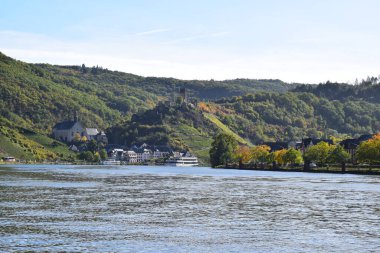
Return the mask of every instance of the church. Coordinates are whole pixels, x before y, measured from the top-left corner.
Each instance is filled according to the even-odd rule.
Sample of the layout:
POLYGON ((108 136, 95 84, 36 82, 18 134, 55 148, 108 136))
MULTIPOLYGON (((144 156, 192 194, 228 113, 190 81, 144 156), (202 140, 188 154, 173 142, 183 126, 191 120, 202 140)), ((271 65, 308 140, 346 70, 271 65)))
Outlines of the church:
POLYGON ((59 123, 56 124, 53 128, 53 137, 58 140, 69 143, 73 141, 74 137, 78 134, 83 137, 84 128, 81 122, 79 122, 77 114, 76 116, 75 114, 74 121, 66 121, 59 123))

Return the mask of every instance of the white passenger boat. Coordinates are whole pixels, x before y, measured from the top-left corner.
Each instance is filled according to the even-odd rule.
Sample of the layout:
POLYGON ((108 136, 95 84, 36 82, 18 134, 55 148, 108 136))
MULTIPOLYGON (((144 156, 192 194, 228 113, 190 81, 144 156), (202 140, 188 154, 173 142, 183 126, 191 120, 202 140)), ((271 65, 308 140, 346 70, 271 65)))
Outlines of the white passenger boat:
POLYGON ((199 165, 197 157, 193 156, 189 154, 184 155, 186 156, 173 156, 167 159, 165 165, 170 166, 175 166, 188 167, 197 166, 199 165))
POLYGON ((109 158, 101 162, 102 165, 120 165, 121 163, 121 162, 112 158, 109 158))

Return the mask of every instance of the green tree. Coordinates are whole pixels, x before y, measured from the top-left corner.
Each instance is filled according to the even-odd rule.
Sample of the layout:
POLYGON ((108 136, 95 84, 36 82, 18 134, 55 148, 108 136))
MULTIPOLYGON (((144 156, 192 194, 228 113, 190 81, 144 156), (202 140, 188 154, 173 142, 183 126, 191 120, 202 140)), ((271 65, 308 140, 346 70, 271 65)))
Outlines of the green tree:
POLYGON ((305 151, 304 156, 305 163, 315 162, 319 164, 323 165, 326 163, 331 151, 334 147, 325 142, 322 141, 317 144, 310 147, 305 151))
POLYGON ((107 157, 107 153, 105 149, 101 149, 99 153, 101 160, 105 160, 107 157))
POLYGON ((210 153, 210 158, 211 166, 214 167, 221 165, 227 165, 227 163, 232 161, 234 156, 234 152, 237 146, 237 142, 234 138, 234 137, 228 134, 224 133, 219 133, 214 139, 211 146, 210 153))
POLYGON ((330 154, 329 153, 328 161, 334 163, 339 163, 341 164, 342 172, 345 172, 346 170, 346 163, 349 159, 350 157, 349 153, 345 151, 343 147, 340 145, 336 145, 332 150, 330 154))
POLYGON ((94 154, 90 151, 86 151, 79 154, 79 159, 89 162, 93 162, 94 160, 94 154))
POLYGON ((97 144, 96 140, 92 139, 87 145, 87 150, 88 150, 94 153, 97 151, 98 151, 98 142, 97 144))
POLYGON ((83 73, 87 73, 87 69, 85 65, 86 64, 82 64, 81 69, 82 74, 83 73))
POLYGON ((99 163, 101 160, 101 158, 99 152, 95 152, 95 154, 93 156, 93 162, 99 163))
POLYGON ((294 164, 298 164, 302 163, 303 159, 302 160, 302 155, 300 151, 293 148, 289 148, 291 149, 287 150, 283 157, 284 162, 287 163, 294 164))

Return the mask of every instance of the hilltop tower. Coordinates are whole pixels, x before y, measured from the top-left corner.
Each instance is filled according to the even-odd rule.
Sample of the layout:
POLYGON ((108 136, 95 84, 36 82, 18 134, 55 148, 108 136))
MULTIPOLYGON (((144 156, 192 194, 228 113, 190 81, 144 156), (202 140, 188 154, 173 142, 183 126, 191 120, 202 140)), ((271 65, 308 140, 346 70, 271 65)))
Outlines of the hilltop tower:
POLYGON ((188 103, 188 96, 186 88, 182 87, 181 87, 179 91, 180 96, 182 97, 184 102, 187 103, 188 103))

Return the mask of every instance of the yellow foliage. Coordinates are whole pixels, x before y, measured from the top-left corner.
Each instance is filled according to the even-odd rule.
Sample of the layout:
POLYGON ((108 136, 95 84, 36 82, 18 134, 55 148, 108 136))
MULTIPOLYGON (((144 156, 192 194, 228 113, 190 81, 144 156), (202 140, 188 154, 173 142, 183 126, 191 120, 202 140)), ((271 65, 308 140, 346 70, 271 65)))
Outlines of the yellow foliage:
POLYGON ((261 145, 253 147, 250 149, 251 155, 251 159, 257 162, 262 162, 266 161, 267 156, 269 155, 270 147, 266 145, 261 145))
POLYGON ((198 104, 198 108, 203 111, 208 112, 210 112, 210 109, 208 105, 204 102, 199 102, 198 104))
POLYGON ((240 145, 235 152, 235 155, 237 159, 243 163, 248 163, 252 158, 252 156, 251 151, 249 147, 244 145, 240 145))
POLYGON ((356 154, 357 159, 361 162, 367 162, 371 164, 378 163, 380 163, 380 133, 374 135, 373 138, 367 141, 362 142, 357 149, 356 154))
POLYGON ((76 133, 74 136, 73 140, 77 142, 81 140, 81 137, 79 133, 76 133))
POLYGON ((284 156, 287 152, 287 149, 281 149, 283 150, 278 150, 274 152, 274 161, 278 164, 282 165, 285 164, 284 157, 284 156))
POLYGON ((373 140, 371 141, 380 140, 380 132, 374 135, 373 136, 371 140, 373 140))

